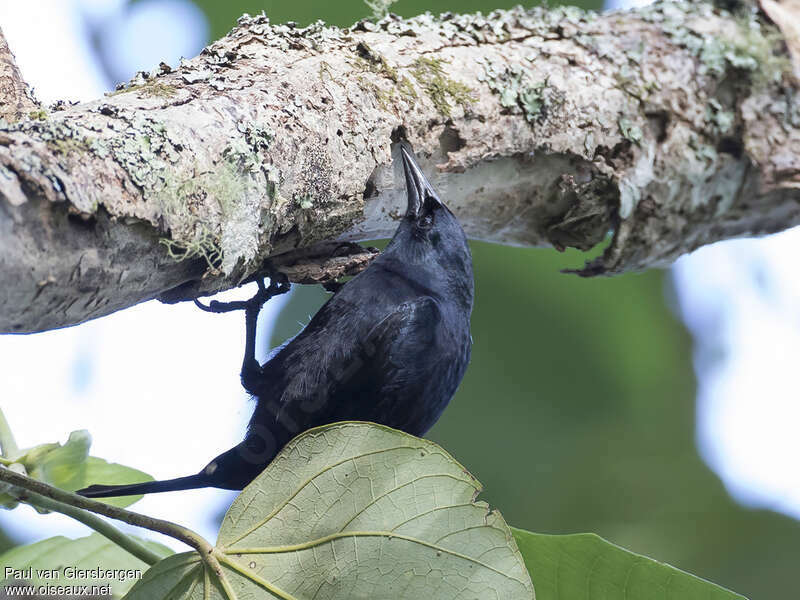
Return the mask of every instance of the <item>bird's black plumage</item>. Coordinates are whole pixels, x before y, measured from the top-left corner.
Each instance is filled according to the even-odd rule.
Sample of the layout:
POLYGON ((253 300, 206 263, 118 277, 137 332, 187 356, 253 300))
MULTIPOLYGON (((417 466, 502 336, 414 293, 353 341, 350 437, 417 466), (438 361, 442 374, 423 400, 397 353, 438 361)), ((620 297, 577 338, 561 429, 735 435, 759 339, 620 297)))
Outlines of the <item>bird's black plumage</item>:
MULTIPOLYGON (((244 441, 216 458, 198 474, 171 480, 116 486, 91 486, 79 492, 88 497, 116 496, 212 486, 240 490, 256 477, 291 438, 310 428, 338 421, 356 420, 377 422, 421 437, 433 426, 457 389, 469 361, 471 342, 469 329, 473 298, 473 278, 470 252, 461 225, 438 196, 407 149, 401 146, 409 206, 390 243, 368 268, 337 291, 299 334, 274 351, 263 366, 254 359, 255 322, 261 303, 247 305, 247 339, 242 374, 243 386, 257 401, 244 441)), ((273 281, 271 291, 285 291, 273 281)))

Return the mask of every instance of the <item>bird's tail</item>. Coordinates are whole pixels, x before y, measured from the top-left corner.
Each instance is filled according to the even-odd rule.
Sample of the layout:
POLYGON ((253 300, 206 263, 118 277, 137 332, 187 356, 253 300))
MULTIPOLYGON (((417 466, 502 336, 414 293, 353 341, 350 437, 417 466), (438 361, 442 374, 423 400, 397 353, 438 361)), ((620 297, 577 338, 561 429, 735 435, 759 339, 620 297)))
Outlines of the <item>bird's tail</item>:
POLYGON ((247 485, 263 470, 276 454, 280 446, 273 442, 270 446, 265 446, 265 438, 249 435, 244 441, 216 457, 202 470, 196 474, 173 479, 121 485, 93 485, 77 491, 77 494, 90 498, 97 498, 135 495, 209 487, 233 490, 241 490, 247 485))
POLYGON ((208 477, 202 472, 197 474, 173 479, 121 485, 92 485, 77 491, 76 493, 85 497, 92 498, 114 497, 119 496, 135 495, 200 488, 209 486, 208 477))

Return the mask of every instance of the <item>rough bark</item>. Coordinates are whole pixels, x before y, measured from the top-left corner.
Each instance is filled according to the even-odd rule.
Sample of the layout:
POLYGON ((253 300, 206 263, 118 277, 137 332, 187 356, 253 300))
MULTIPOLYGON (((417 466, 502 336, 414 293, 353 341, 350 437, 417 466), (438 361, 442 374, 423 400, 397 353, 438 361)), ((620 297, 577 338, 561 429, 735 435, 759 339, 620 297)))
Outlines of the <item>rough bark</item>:
MULTIPOLYGON (((0 331, 36 331, 78 323, 157 296, 175 301, 230 287, 261 268, 264 258, 331 241, 374 239, 391 235, 403 205, 402 179, 392 160, 393 140, 409 139, 436 187, 473 238, 509 244, 589 248, 614 235, 602 258, 583 269, 582 274, 611 274, 663 265, 701 245, 729 237, 770 233, 800 222, 800 101, 785 40, 763 13, 736 15, 707 3, 661 3, 642 10, 599 15, 569 8, 496 11, 488 15, 424 15, 407 21, 391 16, 377 23, 362 22, 349 29, 271 25, 265 17, 246 17, 225 37, 174 69, 164 65, 104 98, 77 105, 60 104, 0 128, 0 331)), ((331 251, 319 249, 281 257, 281 268, 309 281, 356 270, 370 255, 331 251)))
POLYGON ((34 99, 32 93, 22 78, 17 67, 13 54, 8 45, 2 30, 0 30, 0 119, 13 122, 39 109, 39 105, 34 99))

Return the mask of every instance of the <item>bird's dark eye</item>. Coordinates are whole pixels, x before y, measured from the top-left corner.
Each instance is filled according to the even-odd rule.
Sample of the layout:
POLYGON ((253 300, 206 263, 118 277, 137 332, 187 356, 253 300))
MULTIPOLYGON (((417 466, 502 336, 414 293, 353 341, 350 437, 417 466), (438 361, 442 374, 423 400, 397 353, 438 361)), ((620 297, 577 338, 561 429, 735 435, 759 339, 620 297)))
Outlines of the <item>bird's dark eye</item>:
POLYGON ((422 229, 430 229, 434 224, 434 210, 437 204, 436 201, 431 198, 426 198, 423 204, 422 209, 417 221, 417 226, 422 229))
POLYGON ((433 226, 434 222, 433 213, 426 212, 419 216, 418 222, 418 226, 424 229, 428 229, 433 226))

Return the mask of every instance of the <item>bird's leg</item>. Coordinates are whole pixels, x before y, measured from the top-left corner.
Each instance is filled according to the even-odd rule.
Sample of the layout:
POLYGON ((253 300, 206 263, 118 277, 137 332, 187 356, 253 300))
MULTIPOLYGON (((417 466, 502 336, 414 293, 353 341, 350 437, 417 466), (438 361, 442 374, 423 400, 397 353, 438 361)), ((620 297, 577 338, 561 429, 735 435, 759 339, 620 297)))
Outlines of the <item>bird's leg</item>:
POLYGON ((266 294, 266 289, 262 280, 257 280, 258 290, 257 294, 246 303, 245 314, 245 322, 246 336, 244 356, 240 375, 243 387, 250 394, 254 393, 254 385, 258 380, 261 373, 261 366, 255 358, 255 347, 257 331, 257 321, 259 312, 266 300, 262 300, 266 294))
POLYGON ((250 307, 256 307, 256 316, 262 306, 273 297, 288 292, 292 286, 285 274, 277 271, 271 271, 267 275, 270 279, 270 286, 264 286, 263 280, 259 277, 251 277, 243 281, 242 285, 255 281, 259 288, 256 294, 248 300, 242 301, 227 301, 225 302, 213 300, 206 306, 197 299, 194 300, 195 305, 204 311, 214 313, 225 313, 237 310, 246 310, 250 307))
POLYGON ((242 385, 248 393, 254 394, 256 386, 262 373, 261 366, 255 357, 255 352, 258 316, 264 303, 275 295, 287 292, 289 288, 288 280, 284 279, 286 286, 284 290, 273 275, 268 288, 264 286, 263 280, 257 280, 258 290, 255 296, 246 302, 245 313, 245 324, 246 334, 245 349, 241 372, 242 385))
POLYGON ((246 337, 244 358, 242 363, 241 378, 243 386, 248 393, 254 393, 261 374, 261 366, 255 358, 255 351, 258 316, 263 305, 273 297, 288 292, 291 286, 285 274, 273 271, 269 274, 270 280, 270 285, 266 287, 262 278, 255 279, 258 289, 257 293, 249 300, 225 302, 212 301, 206 306, 195 299, 195 304, 204 311, 216 313, 223 313, 238 310, 245 310, 246 337))

